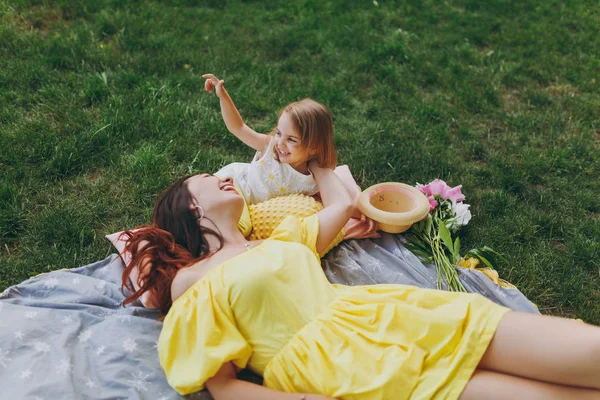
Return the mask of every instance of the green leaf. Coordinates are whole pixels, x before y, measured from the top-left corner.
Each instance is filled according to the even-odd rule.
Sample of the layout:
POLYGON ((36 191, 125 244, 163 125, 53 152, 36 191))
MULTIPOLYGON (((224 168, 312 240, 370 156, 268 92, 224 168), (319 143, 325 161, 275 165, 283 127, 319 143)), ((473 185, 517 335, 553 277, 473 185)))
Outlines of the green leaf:
POLYGON ((452 241, 451 233, 450 232, 443 221, 440 221, 439 227, 438 230, 439 235, 444 244, 453 254, 454 256, 454 247, 452 241))
POLYGON ((418 235, 422 234, 422 226, 421 222, 419 222, 414 224, 413 224, 410 229, 405 235, 413 234, 418 235))
POLYGON ((492 257, 501 262, 505 264, 508 264, 508 260, 501 254, 491 248, 487 246, 483 246, 483 251, 492 255, 492 257))
POLYGON ((480 261, 488 267, 493 269, 497 269, 496 268, 493 262, 493 258, 490 262, 489 257, 486 253, 486 252, 481 249, 471 249, 468 253, 467 255, 471 257, 479 259, 480 261))
POLYGON ((457 264, 460 258, 460 238, 458 237, 457 236, 454 242, 454 249, 453 253, 454 257, 454 262, 457 264))
POLYGON ((432 257, 432 256, 426 253, 419 250, 414 250, 413 253, 418 255, 424 258, 425 258, 425 263, 431 263, 432 257))
POLYGON ((473 257, 478 259, 482 262, 488 267, 496 270, 500 263, 508 264, 508 262, 501 254, 487 246, 482 247, 484 248, 472 249, 468 251, 465 257, 473 257))
POLYGON ((422 255, 428 257, 432 257, 432 253, 430 248, 428 247, 416 245, 410 243, 405 245, 406 248, 410 251, 416 254, 422 255))
POLYGON ((489 259, 484 256, 480 254, 479 257, 480 261, 484 263, 486 266, 495 270, 496 268, 496 267, 489 259))
POLYGON ((429 214, 426 218, 425 227, 425 232, 427 236, 431 236, 431 233, 433 224, 433 220, 431 216, 429 214))

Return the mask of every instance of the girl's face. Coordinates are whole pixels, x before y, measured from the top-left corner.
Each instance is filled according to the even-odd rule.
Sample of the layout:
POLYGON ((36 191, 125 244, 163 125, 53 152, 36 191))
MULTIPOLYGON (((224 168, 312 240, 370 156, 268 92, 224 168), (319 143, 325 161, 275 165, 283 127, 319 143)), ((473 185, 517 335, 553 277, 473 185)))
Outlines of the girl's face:
POLYGON ((294 127, 292 121, 287 112, 284 112, 281 116, 276 127, 275 146, 275 151, 277 152, 280 162, 289 164, 295 168, 307 162, 314 155, 309 150, 302 145, 300 135, 294 127))

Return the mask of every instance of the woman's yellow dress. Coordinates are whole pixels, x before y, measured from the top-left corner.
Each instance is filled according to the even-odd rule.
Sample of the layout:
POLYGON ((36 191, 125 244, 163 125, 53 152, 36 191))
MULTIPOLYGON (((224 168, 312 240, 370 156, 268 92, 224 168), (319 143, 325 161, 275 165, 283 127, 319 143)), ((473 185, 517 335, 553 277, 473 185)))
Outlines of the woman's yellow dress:
POLYGON ((342 399, 458 399, 493 336, 501 318, 508 310, 478 295, 431 290, 402 285, 347 286, 329 284, 323 272, 315 246, 319 228, 318 216, 303 218, 287 217, 265 242, 211 270, 175 301, 165 320, 159 341, 159 355, 169 383, 182 395, 203 389, 206 382, 229 360, 241 369, 247 367, 264 377, 264 385, 273 389, 289 392, 316 393, 342 399))

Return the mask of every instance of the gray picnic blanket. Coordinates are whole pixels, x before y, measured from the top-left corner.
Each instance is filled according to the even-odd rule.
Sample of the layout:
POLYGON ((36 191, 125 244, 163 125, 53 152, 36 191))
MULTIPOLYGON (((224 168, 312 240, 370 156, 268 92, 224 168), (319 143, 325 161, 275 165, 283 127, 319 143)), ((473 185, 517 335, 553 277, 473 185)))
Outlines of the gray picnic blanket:
MULTIPOLYGON (((122 308, 121 303, 124 298, 120 291, 120 281, 124 266, 119 256, 115 254, 103 260, 76 269, 56 271, 35 277, 5 290, 0 297, 0 399, 149 399, 169 400, 183 398, 169 387, 159 363, 157 352, 157 342, 161 327, 156 310, 145 309, 139 302, 122 308)), ((350 240, 333 249, 323 261, 324 271, 331 282, 349 284, 400 283, 429 287, 435 287, 435 267, 423 265, 414 255, 404 248, 400 236, 386 234, 380 239, 350 240)), ((499 288, 480 272, 461 271, 461 278, 468 289, 482 294, 499 303, 520 311, 537 312, 535 308, 519 291, 499 288)), ((188 397, 192 399, 211 400, 210 394, 204 391, 188 397)), ((260 378, 245 370, 242 379, 260 382, 260 378)))
MULTIPOLYGON (((435 289, 437 274, 435 264, 423 264, 416 255, 404 247, 405 240, 402 235, 383 234, 381 238, 368 240, 352 240, 344 241, 334 249, 321 261, 326 275, 330 282, 351 285, 368 285, 383 283, 414 285, 423 288, 435 289)), ((497 303, 517 311, 535 313, 539 314, 538 309, 519 290, 502 288, 494 283, 481 272, 474 270, 459 268, 458 273, 461 281, 468 292, 480 294, 497 303)), ((447 286, 442 283, 443 288, 447 286)))

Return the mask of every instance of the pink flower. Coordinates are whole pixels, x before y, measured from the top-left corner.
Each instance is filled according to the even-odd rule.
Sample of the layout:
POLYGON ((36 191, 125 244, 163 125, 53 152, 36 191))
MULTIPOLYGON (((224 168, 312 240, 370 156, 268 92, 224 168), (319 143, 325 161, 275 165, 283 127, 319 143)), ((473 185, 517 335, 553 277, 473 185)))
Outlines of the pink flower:
POLYGON ((431 212, 432 211, 438 206, 438 202, 435 200, 433 196, 428 196, 428 199, 430 207, 429 211, 431 212))
POLYGON ((465 200, 467 198, 461 193, 462 184, 452 188, 448 188, 444 194, 442 196, 443 198, 448 199, 454 202, 460 202, 465 200))
MULTIPOLYGON (((455 186, 453 188, 447 185, 444 181, 439 179, 435 179, 435 180, 426 185, 417 184, 417 188, 429 198, 430 208, 433 204, 431 199, 432 199, 434 195, 439 195, 442 199, 449 200, 456 202, 461 202, 466 198, 461 192, 462 185, 455 186)), ((437 201, 435 205, 431 210, 437 206, 437 201)))

